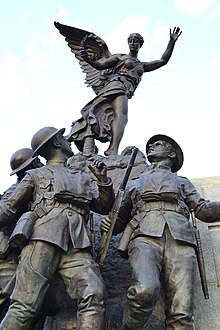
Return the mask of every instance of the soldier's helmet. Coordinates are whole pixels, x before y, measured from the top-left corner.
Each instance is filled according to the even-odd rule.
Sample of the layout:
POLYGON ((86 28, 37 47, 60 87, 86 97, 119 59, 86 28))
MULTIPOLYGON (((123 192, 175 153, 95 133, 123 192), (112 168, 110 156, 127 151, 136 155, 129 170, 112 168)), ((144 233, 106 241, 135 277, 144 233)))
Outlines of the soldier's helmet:
POLYGON ((33 150, 33 156, 35 156, 39 154, 39 149, 47 142, 59 132, 63 135, 65 131, 65 128, 59 129, 49 126, 50 127, 45 127, 36 132, 33 136, 31 142, 31 146, 33 150))
POLYGON ((24 148, 17 150, 12 156, 11 155, 10 164, 12 171, 9 175, 13 175, 18 172, 24 169, 34 161, 37 157, 33 157, 33 150, 29 148, 24 148))
POLYGON ((149 146, 157 141, 161 140, 169 143, 174 148, 176 152, 176 156, 175 160, 171 169, 171 171, 175 173, 176 172, 182 167, 184 159, 183 153, 181 148, 177 142, 170 137, 166 135, 161 134, 157 134, 157 135, 152 136, 148 141, 146 145, 146 151, 147 155, 148 153, 149 146))

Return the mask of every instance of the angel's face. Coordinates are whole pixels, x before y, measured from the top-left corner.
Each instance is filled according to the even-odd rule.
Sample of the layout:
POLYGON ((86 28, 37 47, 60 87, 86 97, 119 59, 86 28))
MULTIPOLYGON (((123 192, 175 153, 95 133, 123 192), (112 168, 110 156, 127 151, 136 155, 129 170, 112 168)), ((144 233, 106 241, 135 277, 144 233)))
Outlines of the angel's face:
POLYGON ((128 43, 130 52, 138 52, 141 46, 140 47, 140 42, 138 38, 134 36, 130 36, 128 40, 128 43))

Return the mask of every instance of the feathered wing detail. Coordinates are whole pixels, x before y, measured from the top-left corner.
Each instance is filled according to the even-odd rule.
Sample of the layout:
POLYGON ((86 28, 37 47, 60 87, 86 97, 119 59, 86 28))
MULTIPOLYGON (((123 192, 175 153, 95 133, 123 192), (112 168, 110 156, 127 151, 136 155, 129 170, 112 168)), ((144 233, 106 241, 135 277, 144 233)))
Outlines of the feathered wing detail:
POLYGON ((81 58, 79 51, 83 45, 87 52, 90 59, 94 60, 98 60, 102 58, 108 58, 111 54, 108 49, 107 45, 104 40, 99 37, 93 33, 84 30, 54 22, 55 27, 59 30, 60 34, 64 36, 67 43, 71 50, 75 55, 76 58, 78 59, 83 72, 86 74, 85 82, 88 86, 92 88, 97 95, 105 84, 107 77, 112 74, 112 70, 98 70, 94 68, 81 58))

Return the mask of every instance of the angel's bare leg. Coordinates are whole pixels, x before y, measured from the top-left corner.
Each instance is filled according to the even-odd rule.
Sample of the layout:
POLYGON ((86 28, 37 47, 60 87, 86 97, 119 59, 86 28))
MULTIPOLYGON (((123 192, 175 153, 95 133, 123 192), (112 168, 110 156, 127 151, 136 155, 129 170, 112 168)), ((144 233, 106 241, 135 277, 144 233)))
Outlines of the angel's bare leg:
POLYGON ((114 115, 114 119, 112 123, 112 138, 109 147, 104 153, 106 156, 111 155, 117 154, 118 152, 119 145, 123 136, 125 127, 127 123, 128 119, 128 99, 126 95, 118 95, 112 102, 112 106, 114 115))

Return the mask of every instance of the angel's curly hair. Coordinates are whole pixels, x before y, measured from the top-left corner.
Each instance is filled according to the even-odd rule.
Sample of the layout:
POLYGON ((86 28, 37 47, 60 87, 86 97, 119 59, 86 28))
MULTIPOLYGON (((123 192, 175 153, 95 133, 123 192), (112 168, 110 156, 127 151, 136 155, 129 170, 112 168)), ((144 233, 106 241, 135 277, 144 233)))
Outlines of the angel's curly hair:
POLYGON ((140 46, 141 48, 144 42, 144 38, 138 33, 131 33, 128 38, 129 39, 127 39, 129 43, 129 40, 133 37, 137 38, 138 39, 140 43, 140 46))

